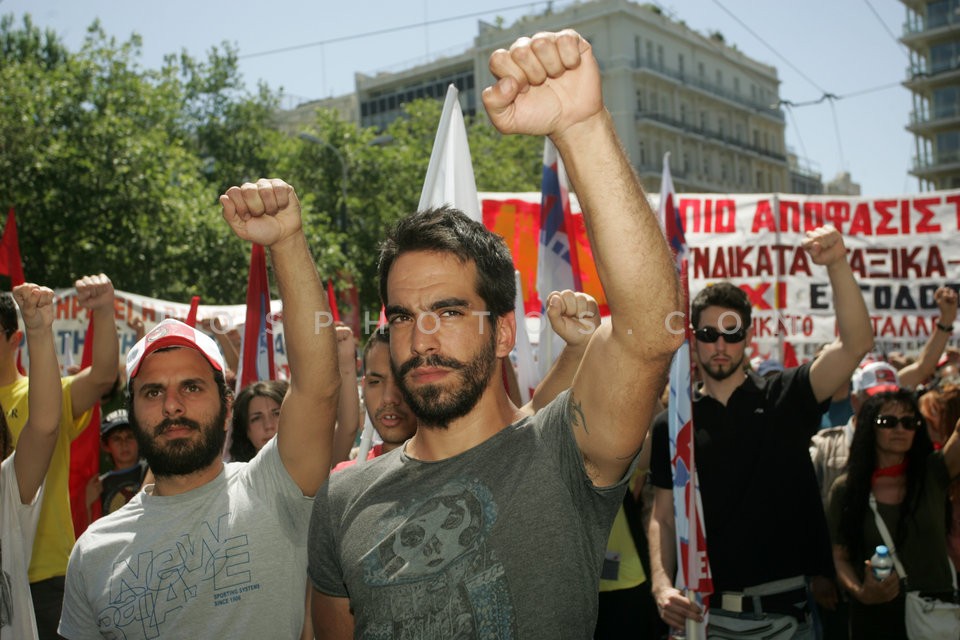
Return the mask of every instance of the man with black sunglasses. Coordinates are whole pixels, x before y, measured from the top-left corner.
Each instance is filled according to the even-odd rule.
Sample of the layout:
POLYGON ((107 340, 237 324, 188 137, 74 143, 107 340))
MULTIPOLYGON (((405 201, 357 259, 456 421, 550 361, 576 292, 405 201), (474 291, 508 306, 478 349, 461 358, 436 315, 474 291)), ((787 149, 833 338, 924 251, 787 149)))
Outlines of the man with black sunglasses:
MULTIPOLYGON (((826 353, 815 361, 764 378, 747 369, 746 350, 752 336, 751 305, 743 290, 729 282, 716 283, 699 292, 690 306, 694 335, 692 349, 702 386, 694 392, 693 417, 696 459, 711 570, 715 589, 711 602, 712 625, 732 616, 797 627, 792 638, 814 638, 807 605, 808 579, 833 574, 826 522, 808 451, 809 438, 816 432, 826 402, 840 385, 845 384, 863 356, 874 346, 867 307, 848 263, 841 234, 830 226, 810 232, 803 245, 813 263, 826 267, 832 287, 839 338, 826 353)), ((654 596, 662 619, 672 627, 683 628, 686 618, 701 619, 701 610, 673 586, 676 564, 675 526, 666 412, 654 419, 651 479, 656 491, 649 536, 654 596)))

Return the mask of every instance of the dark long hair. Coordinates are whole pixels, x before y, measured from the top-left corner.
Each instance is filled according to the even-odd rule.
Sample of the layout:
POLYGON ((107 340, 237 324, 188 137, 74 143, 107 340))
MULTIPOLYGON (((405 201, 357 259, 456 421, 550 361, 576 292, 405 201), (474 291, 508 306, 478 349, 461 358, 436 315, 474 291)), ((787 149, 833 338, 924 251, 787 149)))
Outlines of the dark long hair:
POLYGON ((6 419, 5 412, 1 406, 0 408, 0 454, 2 454, 1 460, 5 459, 13 452, 13 436, 6 419))
POLYGON ((229 450, 231 461, 240 462, 248 462, 256 455, 257 450, 249 438, 249 405, 253 398, 258 396, 270 398, 281 405, 289 385, 288 381, 280 380, 271 381, 259 381, 248 385, 241 390, 234 401, 232 420, 232 438, 229 450))
MULTIPOLYGON (((885 405, 893 403, 914 414, 922 421, 915 393, 901 389, 896 391, 882 392, 868 398, 857 415, 855 433, 848 458, 845 503, 842 507, 840 527, 844 538, 847 542, 849 555, 855 566, 859 559, 865 558, 864 523, 869 511, 869 496, 872 490, 872 476, 877 467, 876 438, 877 433, 876 420, 885 405)), ((905 539, 908 519, 914 517, 923 488, 927 460, 933 449, 924 421, 920 428, 915 431, 912 445, 904 458, 907 463, 906 478, 907 484, 905 497, 900 506, 900 515, 896 529, 893 533, 895 545, 901 548, 905 539)))

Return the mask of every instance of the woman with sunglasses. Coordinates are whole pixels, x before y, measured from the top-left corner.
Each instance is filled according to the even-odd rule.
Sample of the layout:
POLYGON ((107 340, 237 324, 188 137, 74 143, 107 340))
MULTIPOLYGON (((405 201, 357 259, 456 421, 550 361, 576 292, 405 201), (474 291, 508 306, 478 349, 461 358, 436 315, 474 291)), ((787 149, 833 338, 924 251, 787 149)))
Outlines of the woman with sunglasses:
POLYGON ((944 506, 949 478, 960 473, 960 444, 956 433, 951 435, 942 451, 934 451, 914 394, 901 389, 878 393, 867 400, 858 413, 846 474, 837 479, 831 490, 828 516, 834 545, 834 558, 840 584, 851 594, 850 623, 852 639, 907 639, 904 618, 905 589, 895 571, 880 582, 874 577, 869 561, 877 545, 886 544, 876 523, 871 496, 894 544, 895 551, 907 574, 909 588, 951 599, 953 586, 952 569, 947 556, 944 506))

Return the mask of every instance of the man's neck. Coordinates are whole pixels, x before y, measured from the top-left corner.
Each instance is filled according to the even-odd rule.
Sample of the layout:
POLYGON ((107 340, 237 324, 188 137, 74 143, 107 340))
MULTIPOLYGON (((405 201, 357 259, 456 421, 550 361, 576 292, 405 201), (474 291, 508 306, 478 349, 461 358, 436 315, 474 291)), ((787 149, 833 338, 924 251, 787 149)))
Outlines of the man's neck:
POLYGON ((24 377, 19 371, 17 367, 15 356, 4 360, 0 364, 0 387, 7 386, 17 381, 19 378, 24 377))
POLYGON ((170 496, 182 494, 198 488, 214 480, 219 474, 223 467, 222 461, 219 457, 206 467, 190 474, 165 476, 156 475, 152 496, 170 496))
POLYGON ((746 381, 746 373, 741 366, 729 376, 722 380, 715 379, 706 374, 703 375, 703 383, 701 389, 702 394, 713 398, 725 406, 733 392, 746 381))
POLYGON ((466 415, 451 422, 446 428, 425 426, 421 423, 416 434, 407 442, 405 450, 410 457, 426 461, 439 461, 456 456, 480 444, 495 435, 514 422, 521 419, 523 415, 510 399, 499 382, 494 385, 489 386, 474 408, 466 415))

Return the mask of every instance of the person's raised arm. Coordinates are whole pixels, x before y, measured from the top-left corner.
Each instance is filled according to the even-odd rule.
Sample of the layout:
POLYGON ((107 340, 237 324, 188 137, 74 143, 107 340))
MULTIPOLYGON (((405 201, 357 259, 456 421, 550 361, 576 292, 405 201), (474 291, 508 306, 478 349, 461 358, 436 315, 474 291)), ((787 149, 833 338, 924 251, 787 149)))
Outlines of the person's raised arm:
POLYGON ((802 244, 814 264, 826 266, 832 290, 838 336, 834 344, 812 363, 810 371, 810 383, 817 401, 821 402, 833 396, 839 387, 848 383, 853 372, 874 343, 869 315, 862 294, 848 262, 842 236, 835 227, 821 227, 807 233, 807 237, 802 244))
POLYGON ((551 327, 566 343, 544 378, 540 381, 530 401, 520 409, 528 414, 532 414, 545 406, 564 390, 570 387, 584 354, 590 338, 600 323, 599 308, 595 298, 585 293, 566 290, 562 292, 552 292, 547 298, 547 314, 551 327))
POLYGON ((337 367, 334 327, 326 296, 318 275, 302 229, 300 202, 292 187, 279 179, 262 180, 232 187, 220 198, 224 218, 240 238, 268 247, 283 306, 283 324, 290 373, 290 386, 282 406, 277 441, 280 456, 287 471, 306 496, 313 496, 329 474, 333 433, 340 382, 337 367))
POLYGON ((62 407, 59 367, 55 349, 52 325, 54 317, 54 295, 51 289, 27 282, 14 288, 13 295, 20 309, 23 319, 29 356, 29 389, 28 400, 29 416, 18 441, 14 462, 21 502, 26 505, 32 501, 44 479, 56 444, 62 407))
POLYGON ((611 323, 594 332, 574 381, 570 407, 575 433, 591 482, 600 487, 618 482, 642 444, 656 404, 656 395, 663 388, 670 359, 683 337, 679 289, 673 259, 655 215, 618 140, 610 115, 603 104, 599 69, 589 43, 571 29, 557 33, 542 33, 518 40, 509 51, 498 50, 491 56, 490 68, 497 82, 483 91, 483 101, 494 125, 503 133, 547 134, 557 146, 583 209, 589 239, 611 314, 611 323))
POLYGON ((937 322, 922 350, 919 358, 911 364, 904 367, 898 371, 898 378, 901 387, 913 390, 931 376, 935 371, 940 358, 952 333, 952 329, 958 312, 958 294, 954 289, 944 286, 936 290, 934 297, 940 312, 937 322))
POLYGON ((70 389, 74 421, 95 405, 113 386, 117 380, 119 355, 118 333, 115 322, 114 288, 110 278, 102 274, 85 276, 75 282, 79 305, 93 314, 94 324, 92 361, 91 366, 83 369, 76 375, 70 389))
POLYGON ((336 326, 338 368, 341 381, 331 463, 333 465, 348 459, 361 423, 359 393, 357 383, 357 370, 356 341, 351 329, 346 326, 336 326))

